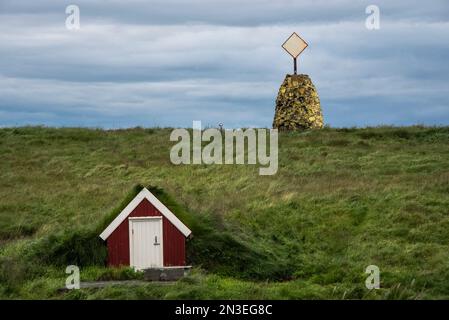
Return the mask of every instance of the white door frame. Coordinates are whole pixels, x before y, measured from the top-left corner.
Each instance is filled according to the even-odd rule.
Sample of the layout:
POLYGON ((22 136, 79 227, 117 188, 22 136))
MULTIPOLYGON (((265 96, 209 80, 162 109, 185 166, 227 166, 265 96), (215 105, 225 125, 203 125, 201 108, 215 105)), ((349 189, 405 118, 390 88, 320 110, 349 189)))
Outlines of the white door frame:
POLYGON ((137 221, 142 220, 140 221, 151 220, 160 220, 160 243, 161 265, 158 267, 163 267, 164 265, 163 243, 163 225, 162 216, 146 216, 144 217, 130 217, 128 218, 129 230, 129 246, 130 262, 130 266, 134 268, 135 268, 133 259, 133 244, 132 229, 132 225, 133 221, 137 221))

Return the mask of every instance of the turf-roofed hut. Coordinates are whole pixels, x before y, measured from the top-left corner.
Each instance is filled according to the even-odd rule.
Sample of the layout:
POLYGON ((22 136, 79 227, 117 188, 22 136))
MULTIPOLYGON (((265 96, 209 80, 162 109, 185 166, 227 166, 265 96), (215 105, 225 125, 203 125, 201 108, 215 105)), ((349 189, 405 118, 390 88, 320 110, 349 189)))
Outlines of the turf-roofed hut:
POLYGON ((163 196, 161 189, 150 187, 136 187, 140 189, 130 202, 129 199, 121 211, 108 219, 107 225, 101 233, 100 238, 106 241, 108 253, 107 262, 109 266, 131 266, 138 270, 153 268, 178 267, 186 266, 186 254, 185 245, 186 239, 191 235, 191 231, 156 195, 163 196))

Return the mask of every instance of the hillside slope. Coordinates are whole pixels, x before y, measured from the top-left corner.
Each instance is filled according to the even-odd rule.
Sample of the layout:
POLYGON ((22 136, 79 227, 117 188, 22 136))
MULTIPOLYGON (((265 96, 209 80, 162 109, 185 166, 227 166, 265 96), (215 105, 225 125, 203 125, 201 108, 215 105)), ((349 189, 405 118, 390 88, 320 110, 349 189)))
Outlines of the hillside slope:
POLYGON ((279 172, 273 176, 260 176, 255 165, 174 165, 170 163, 170 129, 101 130, 70 128, 23 127, 0 129, 0 297, 16 298, 336 298, 449 298, 449 128, 407 127, 402 128, 324 129, 320 131, 281 133, 279 139, 279 172), (190 276, 171 286, 145 285, 137 288, 117 287, 96 290, 92 289, 60 293, 57 289, 65 284, 65 256, 82 255, 86 258, 80 262, 83 280, 140 277, 129 270, 109 270, 101 266, 101 255, 92 259, 91 253, 99 245, 91 240, 91 231, 123 201, 136 184, 160 186, 205 227, 190 245, 190 259, 196 267, 190 276), (373 264, 380 268, 382 289, 374 292, 365 288, 365 267, 373 264))

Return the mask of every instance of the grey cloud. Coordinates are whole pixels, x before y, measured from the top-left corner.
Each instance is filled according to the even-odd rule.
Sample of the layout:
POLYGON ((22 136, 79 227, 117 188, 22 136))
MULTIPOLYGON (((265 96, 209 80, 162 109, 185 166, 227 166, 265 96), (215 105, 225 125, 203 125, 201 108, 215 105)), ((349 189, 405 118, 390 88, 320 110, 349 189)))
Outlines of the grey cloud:
POLYGON ((57 15, 64 11, 65 7, 70 4, 75 4, 79 6, 85 19, 98 22, 104 20, 137 24, 175 24, 198 23, 228 25, 260 25, 286 23, 329 23, 352 20, 363 20, 361 14, 367 5, 375 4, 381 7, 385 17, 395 19, 408 19, 422 21, 441 21, 446 19, 449 9, 446 0, 434 0, 430 3, 424 5, 422 1, 415 0, 401 1, 377 0, 378 1, 364 0, 357 1, 351 0, 336 0, 332 1, 322 0, 306 1, 284 0, 253 0, 249 1, 233 0, 153 0, 149 1, 139 0, 118 1, 114 0, 99 0, 95 1, 83 0, 72 1, 64 0, 19 1, 13 0, 3 0, 0 6, 0 12, 7 14, 28 14, 39 15, 50 14, 57 15))
POLYGON ((161 125, 166 126, 190 126, 193 119, 212 124, 223 122, 230 126, 270 126, 277 90, 285 74, 291 71, 291 59, 279 46, 292 31, 298 32, 311 44, 299 60, 300 71, 311 75, 320 93, 326 122, 333 125, 411 124, 415 123, 440 124, 449 123, 449 99, 446 95, 449 66, 446 62, 449 46, 447 6, 442 0, 426 6, 417 1, 376 1, 381 8, 381 30, 369 32, 364 26, 365 6, 371 2, 342 0, 333 2, 266 1, 242 2, 233 1, 192 1, 162 2, 76 1, 81 9, 81 31, 68 31, 65 27, 65 5, 73 2, 55 1, 3 1, 0 5, 0 57, 0 125, 31 124, 103 126, 161 125))

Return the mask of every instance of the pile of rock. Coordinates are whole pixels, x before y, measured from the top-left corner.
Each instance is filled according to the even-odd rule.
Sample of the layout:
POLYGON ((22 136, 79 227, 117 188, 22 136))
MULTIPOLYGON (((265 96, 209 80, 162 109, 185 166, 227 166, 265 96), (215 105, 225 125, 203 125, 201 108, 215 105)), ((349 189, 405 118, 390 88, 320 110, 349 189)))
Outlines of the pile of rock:
POLYGON ((276 109, 273 123, 273 127, 282 130, 294 130, 317 129, 323 127, 323 119, 320 105, 320 101, 316 89, 308 75, 300 74, 302 75, 286 75, 285 79, 279 90, 276 102, 276 109))

